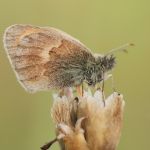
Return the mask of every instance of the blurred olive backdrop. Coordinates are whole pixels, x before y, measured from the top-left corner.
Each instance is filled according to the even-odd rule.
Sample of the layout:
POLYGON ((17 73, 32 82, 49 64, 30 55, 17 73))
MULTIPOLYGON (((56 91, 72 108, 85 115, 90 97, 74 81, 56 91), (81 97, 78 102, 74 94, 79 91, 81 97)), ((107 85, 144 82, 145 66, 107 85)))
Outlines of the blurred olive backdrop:
MULTIPOLYGON (((0 150, 39 150, 40 146, 54 137, 54 126, 50 117, 50 109, 52 102, 52 97, 51 92, 41 92, 34 94, 30 94, 24 91, 24 90, 17 81, 6 56, 3 46, 2 39, 5 28, 15 23, 31 24, 41 26, 52 26, 63 30, 76 37, 95 52, 103 53, 110 49, 118 46, 127 42, 132 42, 136 44, 136 46, 129 49, 129 54, 117 53, 117 61, 118 63, 114 71, 115 85, 118 90, 123 93, 126 103, 124 119, 124 127, 123 127, 121 140, 118 147, 118 150, 146 150, 150 149, 150 78, 150 1, 146 0, 141 1, 133 0, 115 0, 111 1, 105 0, 0 0, 0 65, 0 150)), ((57 143, 50 149, 55 150, 59 150, 57 143)), ((110 81, 107 81, 106 85, 109 92, 110 88, 110 81)))

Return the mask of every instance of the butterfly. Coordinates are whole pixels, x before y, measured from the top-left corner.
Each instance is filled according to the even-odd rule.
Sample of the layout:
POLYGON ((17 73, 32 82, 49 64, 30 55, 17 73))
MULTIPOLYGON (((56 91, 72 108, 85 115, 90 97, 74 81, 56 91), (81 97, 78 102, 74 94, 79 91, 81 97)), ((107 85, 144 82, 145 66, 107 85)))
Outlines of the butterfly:
MULTIPOLYGON (((88 48, 78 40, 64 32, 58 29, 50 27, 40 27, 29 25, 16 24, 7 28, 4 34, 4 38, 3 40, 5 49, 12 67, 16 75, 19 82, 27 91, 32 92, 47 90, 53 88, 59 89, 63 88, 68 87, 80 86, 84 81, 88 83, 88 85, 94 86, 102 81, 107 75, 110 70, 114 67, 115 63, 115 57, 111 52, 105 55, 95 54, 88 48)), ((130 44, 127 44, 120 48, 123 49, 130 44)))

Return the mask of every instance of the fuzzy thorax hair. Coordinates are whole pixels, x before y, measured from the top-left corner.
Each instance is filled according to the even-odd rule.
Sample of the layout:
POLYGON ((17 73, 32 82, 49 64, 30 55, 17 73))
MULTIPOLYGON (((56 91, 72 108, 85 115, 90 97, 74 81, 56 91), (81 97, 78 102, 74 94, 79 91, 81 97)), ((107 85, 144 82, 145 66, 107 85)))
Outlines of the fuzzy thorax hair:
POLYGON ((106 75, 107 77, 108 71, 112 70, 115 64, 115 57, 112 55, 106 55, 102 56, 98 55, 96 56, 95 57, 95 62, 91 63, 90 61, 87 65, 87 67, 85 73, 85 80, 87 81, 88 85, 90 85, 95 86, 96 84, 97 83, 102 82, 100 81, 105 80, 106 75))

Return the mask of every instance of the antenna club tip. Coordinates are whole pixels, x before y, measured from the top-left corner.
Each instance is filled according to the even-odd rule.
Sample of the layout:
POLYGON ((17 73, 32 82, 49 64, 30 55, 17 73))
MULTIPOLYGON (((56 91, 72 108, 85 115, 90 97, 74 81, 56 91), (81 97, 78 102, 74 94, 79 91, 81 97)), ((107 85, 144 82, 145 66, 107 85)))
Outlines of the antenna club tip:
POLYGON ((133 43, 129 43, 130 46, 135 46, 135 44, 133 43))

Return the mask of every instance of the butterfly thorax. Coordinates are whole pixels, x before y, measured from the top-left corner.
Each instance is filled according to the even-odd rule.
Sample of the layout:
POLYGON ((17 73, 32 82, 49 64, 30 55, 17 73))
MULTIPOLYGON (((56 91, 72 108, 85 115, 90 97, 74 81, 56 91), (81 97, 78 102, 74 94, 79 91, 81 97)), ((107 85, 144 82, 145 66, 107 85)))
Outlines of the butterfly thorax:
POLYGON ((107 73, 109 71, 114 67, 115 63, 115 57, 112 55, 107 55, 109 56, 105 55, 107 56, 99 56, 95 57, 95 62, 88 62, 87 65, 85 73, 85 80, 89 85, 93 86, 97 85, 95 84, 101 82, 104 78, 104 77, 107 73))

